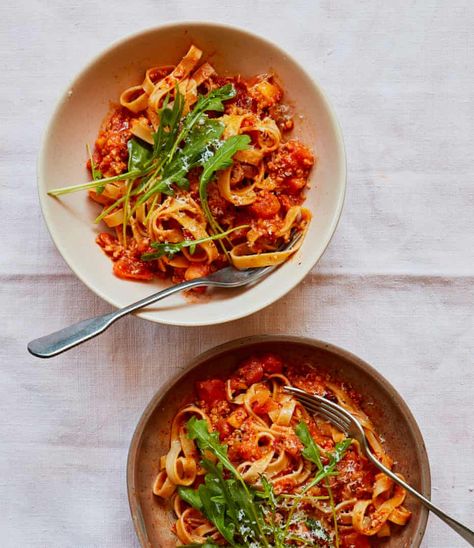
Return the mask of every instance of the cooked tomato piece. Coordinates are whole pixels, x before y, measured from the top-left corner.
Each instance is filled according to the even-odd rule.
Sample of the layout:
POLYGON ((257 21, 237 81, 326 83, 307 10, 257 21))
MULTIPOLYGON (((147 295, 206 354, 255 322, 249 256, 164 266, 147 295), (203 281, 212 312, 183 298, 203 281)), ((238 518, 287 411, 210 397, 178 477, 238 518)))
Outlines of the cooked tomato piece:
POLYGON ((262 457, 262 449, 258 444, 256 438, 252 438, 248 439, 243 439, 238 446, 235 446, 234 449, 239 457, 243 460, 248 460, 252 461, 257 460, 262 457))
POLYGON ((268 354, 263 355, 261 359, 264 371, 269 374, 281 373, 283 369, 283 360, 278 356, 269 352, 268 354))
POLYGON ((254 216, 258 218, 269 219, 273 218, 280 210, 281 206, 279 199, 272 192, 264 191, 259 194, 254 202, 248 207, 254 216))
POLYGON ((257 414, 263 414, 267 413, 270 409, 268 405, 269 401, 270 401, 271 395, 270 391, 265 387, 259 387, 259 389, 256 393, 256 402, 253 403, 252 406, 253 411, 257 414))
POLYGON ((356 532, 352 532, 341 537, 341 544, 342 548, 370 548, 370 544, 367 537, 356 532))
POLYGON ((184 276, 185 280, 189 281, 194 279, 203 277, 207 276, 210 272, 210 268, 208 264, 196 263, 198 264, 191 264, 185 271, 184 276))
POLYGON ((232 431, 232 427, 231 426, 226 419, 222 418, 220 419, 219 419, 217 423, 216 428, 219 433, 220 437, 221 440, 226 438, 230 435, 232 431))
POLYGON ((153 279, 153 274, 144 262, 138 259, 124 256, 114 263, 113 271, 116 276, 123 279, 128 279, 145 281, 149 281, 153 279))
POLYGON ((286 184, 289 191, 290 192, 294 194, 298 193, 300 190, 304 188, 307 182, 307 179, 303 177, 293 177, 286 180, 286 184))
POLYGON ((268 398, 262 398, 262 401, 257 402, 252 408, 254 412, 258 415, 264 415, 278 408, 278 404, 274 401, 268 396, 268 398))
POLYGON ((199 399, 204 401, 211 406, 216 402, 226 400, 226 396, 225 385, 224 381, 217 379, 212 379, 208 380, 202 381, 196 383, 196 388, 198 395, 199 399))
POLYGON ((244 383, 248 386, 254 383, 262 381, 263 375, 263 367, 261 362, 257 358, 253 357, 244 361, 241 367, 237 371, 235 375, 236 378, 244 383))
POLYGON ((274 154, 268 164, 269 175, 278 185, 282 185, 289 193, 298 193, 306 184, 309 173, 314 163, 314 157, 310 150, 302 144, 297 141, 292 140, 281 146, 274 154))
POLYGON ((118 241, 116 237, 108 233, 104 232, 103 232, 98 235, 96 239, 96 243, 101 247, 105 249, 107 247, 113 245, 117 245, 118 241))

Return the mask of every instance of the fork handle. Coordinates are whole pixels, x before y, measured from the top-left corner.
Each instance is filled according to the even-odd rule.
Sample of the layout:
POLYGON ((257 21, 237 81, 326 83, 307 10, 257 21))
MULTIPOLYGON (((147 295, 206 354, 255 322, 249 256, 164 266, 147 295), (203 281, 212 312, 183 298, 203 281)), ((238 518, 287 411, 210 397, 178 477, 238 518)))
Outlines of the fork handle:
POLYGON ((368 456, 373 463, 396 483, 400 485, 414 497, 427 507, 442 520, 446 523, 453 529, 472 546, 474 546, 474 532, 467 527, 448 515, 435 505, 428 499, 421 494, 386 467, 375 457, 367 446, 366 447, 368 456))
POLYGON ((211 285, 213 284, 204 278, 200 278, 175 285, 153 294, 116 311, 84 320, 50 334, 29 342, 27 347, 29 352, 37 357, 44 358, 50 358, 70 349, 102 333, 116 321, 126 315, 156 302, 177 292, 200 286, 211 285))

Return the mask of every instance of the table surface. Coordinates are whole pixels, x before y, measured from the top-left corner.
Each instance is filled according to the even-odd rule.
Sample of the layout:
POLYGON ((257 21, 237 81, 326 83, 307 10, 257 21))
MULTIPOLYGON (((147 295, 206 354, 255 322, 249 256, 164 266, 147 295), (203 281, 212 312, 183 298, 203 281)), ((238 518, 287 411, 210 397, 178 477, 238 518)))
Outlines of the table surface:
MULTIPOLYGON (((474 506, 473 367, 474 334, 473 311, 474 242, 473 230, 474 174, 472 155, 474 124, 474 3, 468 1, 334 2, 241 0, 237 2, 138 0, 134 3, 117 0, 90 1, 22 0, 0 4, 0 63, 3 75, 0 96, 0 215, 4 245, 0 266, 2 319, 0 353, 0 546, 5 547, 138 547, 128 510, 125 476, 128 445, 141 412, 155 391, 197 353, 238 336, 264 333, 301 335, 323 339, 347 348, 370 362, 395 385, 410 406, 423 432, 431 462, 434 503, 473 526, 474 506), (103 336, 54 360, 42 362, 27 355, 26 341, 84 318, 111 309, 74 277, 53 246, 41 216, 35 181, 35 164, 43 130, 57 98, 77 72, 99 51, 128 33, 165 22, 196 19, 232 23, 270 38, 292 53, 325 88, 338 114, 346 141, 348 161, 348 193, 342 220, 328 251, 300 286, 274 305, 246 319, 210 328, 179 328, 152 324, 132 317, 123 320, 103 336)), ((423 547, 451 548, 466 545, 436 518, 431 516, 423 547)))

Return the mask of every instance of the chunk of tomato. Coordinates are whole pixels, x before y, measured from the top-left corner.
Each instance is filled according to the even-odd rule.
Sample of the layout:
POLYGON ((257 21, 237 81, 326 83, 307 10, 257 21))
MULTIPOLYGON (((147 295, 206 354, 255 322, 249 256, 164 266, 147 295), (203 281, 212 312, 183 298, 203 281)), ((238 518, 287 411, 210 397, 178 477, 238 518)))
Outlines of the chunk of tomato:
POLYGON ((237 371, 235 377, 242 381, 248 386, 261 381, 263 377, 263 368, 262 364, 258 358, 252 357, 244 361, 237 371))
POLYGON ((342 548, 370 548, 370 544, 367 537, 356 532, 352 532, 341 537, 341 544, 342 548))
POLYGON ((141 260, 124 256, 114 263, 113 271, 116 276, 123 279, 128 279, 145 281, 149 281, 153 279, 153 274, 141 260))
POLYGON ((262 191, 257 198, 249 208, 250 212, 257 218, 268 219, 272 219, 279 211, 281 207, 280 201, 277 196, 270 192, 266 191, 262 191))
POLYGON ((219 401, 225 401, 226 399, 225 382, 219 379, 209 379, 211 380, 200 381, 196 383, 196 388, 199 400, 204 400, 207 404, 211 406, 215 403, 219 401))
POLYGON ((263 355, 261 359, 263 368, 266 373, 270 374, 281 373, 283 369, 283 360, 278 356, 269 352, 268 354, 263 355))
POLYGON ((228 423, 226 419, 222 418, 217 422, 216 428, 219 433, 220 437, 221 440, 226 439, 232 432, 232 428, 230 424, 228 423))

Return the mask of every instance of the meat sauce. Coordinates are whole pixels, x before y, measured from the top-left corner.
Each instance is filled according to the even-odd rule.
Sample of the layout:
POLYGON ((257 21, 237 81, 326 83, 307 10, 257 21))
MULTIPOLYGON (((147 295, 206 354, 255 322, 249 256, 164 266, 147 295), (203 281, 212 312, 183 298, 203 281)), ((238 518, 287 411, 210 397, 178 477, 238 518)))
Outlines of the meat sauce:
MULTIPOLYGON (((234 394, 246 391, 252 384, 264 382, 271 374, 284 374, 293 385, 330 399, 335 399, 334 395, 326 386, 327 376, 308 364, 296 363, 289 365, 278 355, 271 353, 255 354, 244 360, 228 379, 214 378, 196 382, 197 404, 208 412, 213 427, 219 434, 220 439, 228 448, 228 455, 232 462, 253 462, 263 457, 268 447, 259 445, 257 436, 260 430, 256 422, 241 405, 237 406, 227 401, 226 388, 227 381, 234 394)), ((330 483, 336 504, 355 497, 360 499, 371 498, 375 475, 378 471, 351 446, 337 466, 338 475, 330 477, 330 483)), ((286 436, 277 438, 274 449, 280 452, 285 451, 291 461, 287 473, 292 471, 292 459, 300 456, 303 449, 302 443, 294 433, 290 433, 286 436)), ((305 420, 312 435, 319 446, 328 451, 333 451, 335 444, 328 432, 324 433, 313 419, 305 420)), ((252 411, 265 420, 269 420, 268 413, 275 409, 275 404, 269 391, 262 390, 259 400, 252 406, 252 411)), ((370 546, 369 540, 361 534, 341 531, 341 548, 365 548, 370 546)), ((276 481, 274 487, 277 493, 291 493, 296 486, 290 479, 285 479, 280 482, 276 481)), ((353 389, 341 383, 342 387, 354 401, 360 404, 361 398, 353 389)), ((327 463, 326 457, 322 456, 323 464, 327 463)))
MULTIPOLYGON (((109 177, 118 175, 126 171, 128 160, 128 153, 127 144, 132 136, 130 129, 132 120, 134 115, 124 108, 120 107, 113 110, 104 122, 96 141, 93 157, 95 164, 104 177, 109 177)), ((90 160, 87 165, 90 169, 90 160)))
MULTIPOLYGON (((265 175, 275 182, 273 190, 259 190, 256 200, 250 205, 238 207, 227 201, 220 195, 216 182, 208 184, 208 201, 211 213, 224 229, 247 225, 247 228, 233 232, 229 237, 233 245, 245 242, 247 233, 252 230, 260 236, 252 247, 253 252, 265 251, 267 246, 275 243, 286 213, 290 208, 303 202, 308 177, 315 160, 310 150, 298 141, 289 141, 264 159, 265 175)), ((113 269, 116 276, 128 280, 149 281, 155 277, 170 278, 176 283, 204 276, 226 265, 227 260, 224 254, 210 265, 181 268, 161 265, 161 271, 152 264, 140 260, 141 250, 132 237, 127 239, 127 248, 123 249, 117 237, 102 233, 96 241, 115 262, 113 269)), ((212 81, 216 87, 232 83, 237 92, 236 96, 225 103, 225 114, 246 109, 262 119, 271 115, 283 133, 293 129, 293 122, 287 106, 281 103, 283 92, 277 84, 255 79, 245 80, 240 77, 214 77, 212 81)), ((104 177, 115 176, 127 171, 128 155, 127 143, 132 136, 131 129, 132 120, 137 116, 123 107, 113 109, 104 122, 97 138, 93 155, 95 166, 104 177)), ((200 167, 189 173, 190 191, 193 198, 199 202, 198 184, 200 172, 200 167)), ((237 164, 242 171, 236 179, 243 185, 254 166, 237 164)), ((101 203, 100 195, 94 194, 93 199, 101 203)), ((204 86, 198 89, 202 93, 208 92, 204 86)))

